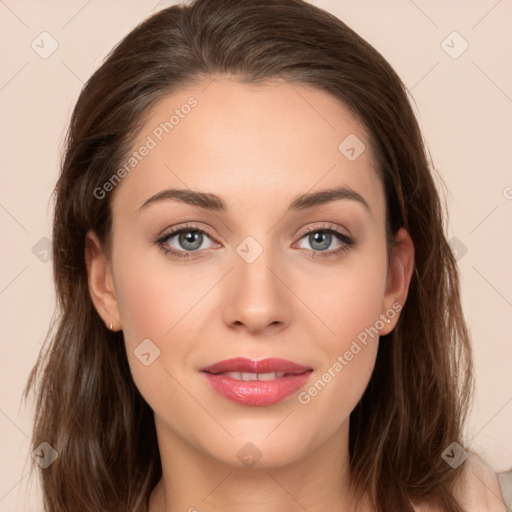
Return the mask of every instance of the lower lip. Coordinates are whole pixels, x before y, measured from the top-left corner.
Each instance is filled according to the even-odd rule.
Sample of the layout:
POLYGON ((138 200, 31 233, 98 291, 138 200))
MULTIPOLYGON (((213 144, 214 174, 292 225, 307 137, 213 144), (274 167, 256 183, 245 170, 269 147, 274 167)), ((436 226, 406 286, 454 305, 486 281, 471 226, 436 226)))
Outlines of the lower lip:
POLYGON ((242 381, 221 375, 215 375, 203 372, 209 383, 219 394, 228 399, 241 405, 256 406, 267 406, 279 402, 298 390, 304 385, 311 375, 311 370, 302 374, 296 375, 291 375, 270 381, 242 381))

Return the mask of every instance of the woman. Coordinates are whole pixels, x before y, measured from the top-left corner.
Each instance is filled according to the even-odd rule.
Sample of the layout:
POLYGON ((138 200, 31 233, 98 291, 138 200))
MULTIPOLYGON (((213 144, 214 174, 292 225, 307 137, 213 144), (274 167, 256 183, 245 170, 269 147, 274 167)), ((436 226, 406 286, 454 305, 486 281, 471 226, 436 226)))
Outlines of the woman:
POLYGON ((135 28, 113 51, 84 87, 72 116, 60 178, 57 182, 53 238, 55 278, 60 311, 55 329, 28 382, 28 390, 39 383, 33 446, 48 442, 56 456, 41 473, 46 511, 143 511, 156 512, 230 510, 451 511, 499 509, 497 479, 465 449, 462 431, 471 389, 472 372, 469 336, 462 312, 456 263, 444 235, 442 210, 416 120, 401 81, 378 52, 334 16, 299 0, 198 0, 187 6, 166 8, 135 28))

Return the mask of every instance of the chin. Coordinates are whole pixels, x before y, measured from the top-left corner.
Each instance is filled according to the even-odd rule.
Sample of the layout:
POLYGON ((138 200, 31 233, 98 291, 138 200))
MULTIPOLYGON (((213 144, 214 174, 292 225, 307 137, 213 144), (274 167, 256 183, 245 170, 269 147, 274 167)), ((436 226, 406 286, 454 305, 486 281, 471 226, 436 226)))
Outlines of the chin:
POLYGON ((274 432, 269 435, 270 429, 267 433, 256 434, 256 433, 237 436, 228 441, 224 440, 214 447, 204 447, 213 458, 227 465, 237 468, 266 469, 284 467, 295 462, 308 452, 303 433, 286 431, 278 433, 274 432))

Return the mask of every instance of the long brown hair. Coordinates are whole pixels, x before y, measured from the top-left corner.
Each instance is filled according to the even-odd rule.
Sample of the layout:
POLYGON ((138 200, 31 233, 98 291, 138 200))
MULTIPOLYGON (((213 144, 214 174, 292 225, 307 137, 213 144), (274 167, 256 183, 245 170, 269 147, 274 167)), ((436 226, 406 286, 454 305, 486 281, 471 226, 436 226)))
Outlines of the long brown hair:
POLYGON ((350 476, 355 488, 367 491, 378 512, 413 511, 411 503, 429 502, 449 512, 462 512, 452 490, 463 466, 453 470, 440 455, 454 441, 464 446, 461 436, 472 388, 472 367, 469 337, 461 306, 457 265, 444 233, 446 216, 434 180, 434 173, 406 89, 387 61, 370 45, 336 17, 301 0, 197 0, 186 6, 173 6, 156 13, 134 29, 113 50, 83 88, 72 115, 59 179, 56 186, 53 231, 53 268, 58 304, 52 327, 25 389, 36 394, 33 448, 47 441, 59 454, 54 463, 40 472, 47 512, 147 511, 150 493, 162 475, 152 411, 137 390, 130 374, 122 333, 109 333, 90 300, 84 253, 85 233, 92 228, 106 246, 111 234, 110 196, 100 200, 95 193, 116 171, 125 159, 149 109, 167 94, 206 78, 222 74, 244 83, 257 83, 280 77, 291 83, 310 85, 331 94, 350 108, 369 133, 386 193, 388 243, 401 226, 408 230, 415 246, 415 267, 407 300, 395 329, 381 340, 374 372, 364 395, 350 416, 350 476))

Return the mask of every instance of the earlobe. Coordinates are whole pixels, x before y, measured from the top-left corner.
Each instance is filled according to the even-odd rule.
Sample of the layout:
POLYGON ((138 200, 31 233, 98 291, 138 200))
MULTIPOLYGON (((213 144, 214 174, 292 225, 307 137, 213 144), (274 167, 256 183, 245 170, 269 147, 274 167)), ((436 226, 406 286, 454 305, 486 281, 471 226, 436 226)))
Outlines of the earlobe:
POLYGON ((392 248, 383 303, 383 314, 392 320, 381 329, 380 335, 385 335, 392 331, 398 320, 400 313, 399 313, 406 301, 414 267, 414 245, 408 232, 402 227, 396 234, 394 244, 392 248))
POLYGON ((112 273, 108 259, 103 250, 100 242, 95 232, 91 230, 86 234, 85 243, 85 256, 88 278, 88 285, 90 296, 95 308, 109 330, 118 330, 121 325, 119 318, 119 312, 117 298, 115 291, 112 273))

